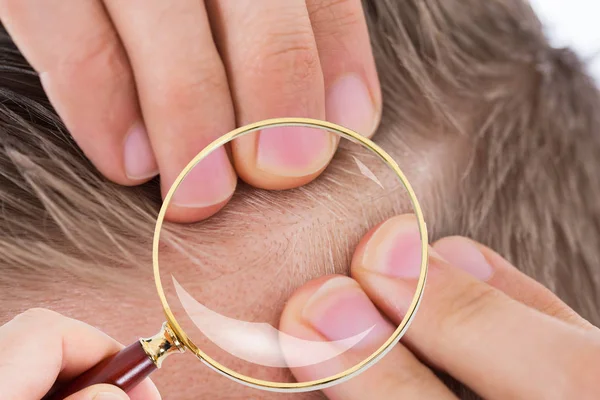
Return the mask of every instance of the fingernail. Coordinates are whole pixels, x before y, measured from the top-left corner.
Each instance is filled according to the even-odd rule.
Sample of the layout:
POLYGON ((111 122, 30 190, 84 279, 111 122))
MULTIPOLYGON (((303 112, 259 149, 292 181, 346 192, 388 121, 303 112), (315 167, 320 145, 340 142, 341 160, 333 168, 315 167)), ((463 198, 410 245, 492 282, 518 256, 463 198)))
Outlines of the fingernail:
POLYGON ((363 80, 354 74, 349 74, 338 79, 328 90, 326 100, 326 113, 328 121, 341 125, 356 132, 366 136, 370 136, 376 128, 378 121, 378 114, 371 98, 370 92, 363 80))
POLYGON ((302 316, 308 323, 329 340, 341 340, 364 332, 369 329, 380 330, 386 328, 386 322, 367 296, 355 281, 346 277, 335 277, 327 281, 314 293, 303 307, 302 316))
POLYGON ((300 177, 313 174, 321 170, 329 163, 334 151, 334 138, 331 133, 318 129, 303 127, 279 127, 262 130, 258 135, 257 168, 274 175, 288 177, 300 177))
POLYGON ((158 168, 150 142, 147 132, 143 124, 139 123, 133 126, 127 135, 124 145, 124 161, 126 174, 128 178, 138 180, 150 178, 158 174, 158 168))
POLYGON ((364 248, 360 262, 361 267, 387 276, 403 278, 418 278, 420 274, 422 245, 417 220, 411 215, 402 215, 390 219, 380 225, 368 240, 364 248))
POLYGON ((201 208, 219 204, 230 198, 235 190, 237 179, 236 175, 227 156, 225 149, 221 147, 215 150, 193 168, 184 179, 175 192, 173 198, 173 204, 180 207, 195 208, 201 208))
POLYGON ((489 279, 493 274, 493 269, 484 256, 474 243, 468 239, 460 237, 449 237, 439 241, 434 245, 434 249, 450 264, 467 272, 478 279, 485 281, 489 279))
POLYGON ((96 394, 93 398, 93 400, 122 400, 125 398, 124 397, 118 394, 107 392, 103 392, 96 394))

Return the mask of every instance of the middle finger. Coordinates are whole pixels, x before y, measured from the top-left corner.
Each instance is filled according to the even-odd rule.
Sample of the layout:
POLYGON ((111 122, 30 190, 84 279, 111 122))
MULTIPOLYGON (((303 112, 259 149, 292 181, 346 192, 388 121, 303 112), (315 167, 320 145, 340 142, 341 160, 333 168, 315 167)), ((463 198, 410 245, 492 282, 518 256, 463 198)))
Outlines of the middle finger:
MULTIPOLYGON (((203 2, 195 0, 176 0, 167 2, 160 0, 128 1, 104 0, 125 46, 132 65, 145 121, 159 166, 163 193, 167 191, 180 172, 194 156, 208 144, 223 134, 235 128, 235 121, 226 74, 212 38, 209 22, 203 2)), ((236 185, 236 176, 223 147, 215 151, 188 175, 176 193, 167 216, 172 220, 188 222, 206 217, 220 209, 232 195, 236 185)))
MULTIPOLYGON (((261 0, 213 1, 207 1, 207 6, 219 48, 228 73, 238 124, 242 125, 267 118, 284 117, 306 117, 325 119, 324 81, 318 51, 306 5, 304 0, 261 0)), ((335 137, 326 132, 313 129, 287 128, 273 128, 238 139, 232 145, 236 169, 241 178, 255 186, 267 189, 286 189, 304 184, 315 178, 326 166, 334 153, 337 142, 335 137)))

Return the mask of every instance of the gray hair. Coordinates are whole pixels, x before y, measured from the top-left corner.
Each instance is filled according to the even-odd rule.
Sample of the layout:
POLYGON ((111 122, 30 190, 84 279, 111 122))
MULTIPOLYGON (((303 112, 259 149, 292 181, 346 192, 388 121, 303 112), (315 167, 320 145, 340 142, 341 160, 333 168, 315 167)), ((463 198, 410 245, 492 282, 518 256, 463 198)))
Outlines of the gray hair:
MULTIPOLYGON (((364 4, 383 91, 384 113, 377 139, 390 148, 400 144, 400 136, 414 135, 433 144, 440 140, 460 146, 459 162, 447 165, 445 184, 435 188, 434 196, 449 201, 438 201, 428 209, 426 217, 434 222, 431 239, 452 233, 472 237, 491 247, 555 292, 592 323, 600 324, 600 178, 600 96, 597 88, 585 72, 585 67, 571 50, 551 48, 531 7, 523 0, 367 0, 364 4)), ((0 286, 23 285, 24 280, 42 282, 50 276, 70 276, 92 282, 109 277, 117 267, 121 278, 148 267, 152 233, 161 195, 156 180, 140 187, 123 187, 104 180, 79 150, 47 100, 35 74, 16 49, 5 31, 0 38, 0 286)))

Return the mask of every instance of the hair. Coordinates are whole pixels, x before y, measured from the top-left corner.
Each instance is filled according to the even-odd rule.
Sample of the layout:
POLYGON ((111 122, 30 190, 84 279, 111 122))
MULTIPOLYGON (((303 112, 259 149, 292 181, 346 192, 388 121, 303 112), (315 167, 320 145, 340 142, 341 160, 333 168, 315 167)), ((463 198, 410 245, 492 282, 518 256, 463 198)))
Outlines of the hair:
MULTIPOLYGON (((600 93, 579 59, 569 48, 551 48, 532 9, 524 0, 367 0, 363 1, 383 91, 384 111, 377 139, 389 148, 415 137, 433 144, 441 140, 458 148, 455 162, 444 166, 446 177, 433 194, 441 199, 425 211, 431 221, 432 239, 449 234, 467 235, 495 249, 528 274, 543 283, 593 323, 600 324, 600 180, 597 176, 600 165, 600 93)), ((120 275, 146 267, 156 215, 161 200, 157 179, 138 187, 122 187, 108 181, 97 172, 75 144, 45 96, 38 78, 4 31, 0 35, 0 207, 0 287, 67 275, 92 280, 119 268, 120 275)))

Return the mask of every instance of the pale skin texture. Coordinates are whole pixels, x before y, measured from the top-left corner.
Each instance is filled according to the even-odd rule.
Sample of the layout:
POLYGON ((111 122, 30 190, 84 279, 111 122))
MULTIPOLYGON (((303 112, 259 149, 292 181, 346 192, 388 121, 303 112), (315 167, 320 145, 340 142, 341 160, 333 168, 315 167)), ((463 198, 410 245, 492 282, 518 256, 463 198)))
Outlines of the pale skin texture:
MULTIPOLYGON (((406 336, 384 359, 365 373, 346 383, 325 390, 328 399, 350 400, 367 398, 450 399, 456 398, 431 371, 430 367, 447 372, 487 399, 523 398, 530 399, 570 398, 593 399, 600 389, 597 377, 600 371, 600 331, 578 315, 549 291, 521 273, 491 249, 463 237, 448 237, 435 242, 430 249, 430 274, 422 306, 406 336)), ((330 328, 314 323, 304 307, 332 307, 343 315, 347 302, 335 303, 336 298, 345 299, 349 291, 358 297, 351 310, 354 321, 383 318, 374 335, 388 335, 406 308, 418 271, 406 256, 395 260, 394 248, 402 247, 407 252, 418 253, 418 235, 413 215, 400 215, 367 232, 355 250, 350 269, 351 277, 335 275, 320 278, 306 284, 291 297, 282 317, 281 329, 305 337, 331 334, 330 328), (311 295, 326 286, 330 288, 311 301, 311 295), (371 251, 375 247, 386 250, 371 251)), ((0 346, 18 343, 8 354, 1 376, 2 387, 10 389, 8 399, 34 399, 50 387, 56 375, 67 377, 85 369, 118 348, 115 342, 89 326, 48 311, 28 310, 0 328, 0 346), (23 335, 35 346, 23 345, 23 335), (29 371, 27 380, 19 373, 24 369, 29 371)), ((103 399, 128 399, 127 395, 112 387, 101 385, 87 389, 71 399, 92 399, 100 392, 113 394, 103 399)), ((131 399, 159 399, 152 384, 147 381, 130 394, 131 399)), ((189 394, 177 393, 176 386, 164 389, 165 398, 191 398, 189 394)), ((311 369, 294 371, 299 379, 310 379, 311 369)), ((234 397, 237 385, 231 384, 232 391, 218 397, 234 397)))
MULTIPOLYGON (((0 18, 23 54, 39 74, 48 97, 85 154, 107 178, 123 185, 139 185, 160 173, 163 196, 185 165, 206 145, 236 127, 268 118, 285 117, 308 117, 329 120, 368 136, 373 134, 381 115, 381 93, 360 0, 221 1, 213 0, 142 1, 84 0, 72 4, 59 0, 45 2, 1 0, 0 18)), ((275 189, 296 187, 314 179, 327 164, 335 151, 338 142, 327 132, 307 134, 301 128, 281 141, 281 133, 254 134, 231 144, 231 160, 223 149, 203 162, 202 169, 178 195, 167 217, 175 221, 191 222, 207 217, 224 206, 235 190, 237 175, 257 187, 275 189), (296 154, 298 162, 290 163, 289 153, 296 154)))

